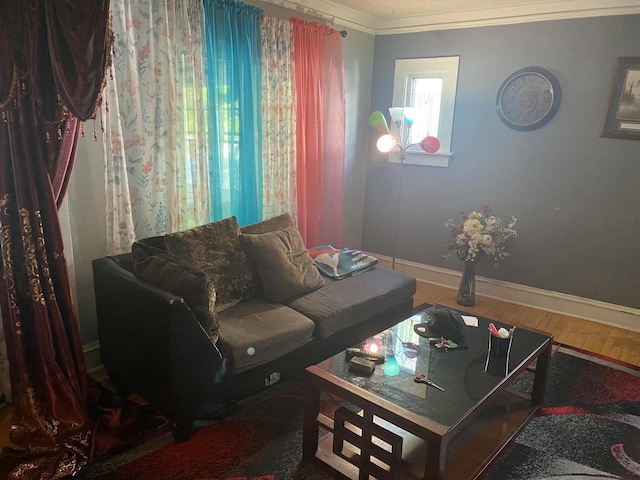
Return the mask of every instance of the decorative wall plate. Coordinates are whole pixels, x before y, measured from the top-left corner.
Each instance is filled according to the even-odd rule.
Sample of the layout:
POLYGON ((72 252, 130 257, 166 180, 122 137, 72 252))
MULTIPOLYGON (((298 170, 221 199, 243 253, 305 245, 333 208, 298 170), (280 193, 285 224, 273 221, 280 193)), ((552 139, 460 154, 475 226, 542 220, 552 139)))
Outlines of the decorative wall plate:
POLYGON ((548 122, 555 114, 559 106, 561 93, 558 81, 549 71, 538 67, 528 67, 519 70, 510 75, 502 84, 499 89, 496 100, 496 107, 498 115, 505 124, 511 128, 523 131, 533 130, 539 128, 548 122))

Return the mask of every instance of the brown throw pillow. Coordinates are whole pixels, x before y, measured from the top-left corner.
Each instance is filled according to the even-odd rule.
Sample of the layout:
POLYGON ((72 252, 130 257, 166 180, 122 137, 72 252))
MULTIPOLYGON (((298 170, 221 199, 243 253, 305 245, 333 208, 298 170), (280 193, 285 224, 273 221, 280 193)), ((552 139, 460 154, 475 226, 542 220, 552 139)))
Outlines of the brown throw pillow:
POLYGON ((263 284, 265 300, 272 303, 281 302, 289 298, 315 290, 326 285, 305 247, 298 231, 295 227, 288 227, 277 231, 260 234, 241 234, 240 240, 253 264, 257 269, 263 284))
POLYGON ((216 293, 214 285, 200 273, 190 271, 179 264, 178 260, 174 258, 164 250, 137 242, 132 245, 131 253, 135 276, 142 280, 152 284, 175 295, 182 297, 193 313, 195 317, 213 342, 217 342, 218 336, 219 320, 215 309, 216 293))
POLYGON ((168 252, 175 257, 191 271, 200 271, 215 287, 217 296, 216 310, 220 312, 240 302, 253 297, 256 291, 255 282, 255 272, 251 267, 246 254, 239 241, 240 230, 235 217, 230 218, 200 226, 184 231, 165 235, 164 242, 168 252))

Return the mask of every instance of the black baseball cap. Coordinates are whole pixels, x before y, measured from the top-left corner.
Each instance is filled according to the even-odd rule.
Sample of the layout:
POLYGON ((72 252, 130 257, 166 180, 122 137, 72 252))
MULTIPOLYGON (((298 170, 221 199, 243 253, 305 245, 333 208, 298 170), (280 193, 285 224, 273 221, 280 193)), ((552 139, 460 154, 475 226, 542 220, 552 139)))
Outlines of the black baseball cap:
POLYGON ((419 335, 425 337, 443 337, 456 343, 459 345, 463 345, 465 341, 465 325, 464 321, 459 313, 447 308, 435 308, 424 312, 427 322, 414 325, 414 331, 419 335))

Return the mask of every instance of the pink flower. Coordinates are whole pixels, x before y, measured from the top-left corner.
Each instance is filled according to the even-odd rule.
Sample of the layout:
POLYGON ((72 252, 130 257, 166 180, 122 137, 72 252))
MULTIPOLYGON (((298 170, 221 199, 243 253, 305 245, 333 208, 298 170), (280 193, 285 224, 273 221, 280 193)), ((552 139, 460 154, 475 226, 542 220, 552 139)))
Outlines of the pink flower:
POLYGON ((146 60, 149 56, 150 52, 150 48, 148 40, 147 42, 143 47, 142 46, 138 52, 138 56, 139 60, 146 60))
POLYGON ((126 22, 127 29, 132 27, 135 29, 140 29, 141 25, 141 21, 135 16, 132 16, 130 20, 126 22))
POLYGON ((135 95, 139 92, 139 88, 138 84, 133 81, 129 80, 123 80, 121 84, 122 88, 131 95, 135 95))
POLYGON ((480 207, 481 212, 486 213, 491 211, 491 208, 489 203, 483 203, 480 207))
POLYGON ((126 140, 125 144, 125 148, 128 149, 132 148, 139 145, 143 147, 146 143, 146 139, 143 136, 138 134, 134 138, 126 140))
POLYGON ((153 167, 153 159, 151 155, 146 163, 145 161, 145 163, 142 168, 142 173, 146 175, 148 175, 151 171, 153 167))

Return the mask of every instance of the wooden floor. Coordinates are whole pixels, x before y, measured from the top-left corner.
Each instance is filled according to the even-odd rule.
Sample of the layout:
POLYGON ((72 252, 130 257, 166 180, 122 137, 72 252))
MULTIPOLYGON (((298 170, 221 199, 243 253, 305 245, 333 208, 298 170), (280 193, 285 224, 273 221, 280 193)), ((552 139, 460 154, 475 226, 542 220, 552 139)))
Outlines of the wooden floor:
POLYGON ((476 295, 475 305, 471 307, 462 307, 456 304, 457 290, 422 282, 418 282, 418 289, 414 299, 415 307, 421 303, 436 304, 441 304, 463 310, 476 315, 497 320, 508 324, 532 328, 554 334, 554 341, 560 343, 610 357, 640 367, 640 332, 635 332, 577 318, 528 307, 513 304, 486 297, 476 295))
MULTIPOLYGON (((436 304, 460 308, 470 313, 514 325, 533 328, 554 334, 554 340, 560 343, 603 355, 635 365, 640 367, 640 333, 612 327, 593 322, 528 307, 521 306, 477 295, 474 307, 459 307, 456 303, 456 290, 418 281, 418 289, 414 299, 414 305, 417 306, 423 303, 436 304)), ((8 438, 8 432, 10 424, 10 408, 5 408, 0 413, 0 448, 11 445, 8 438)))

